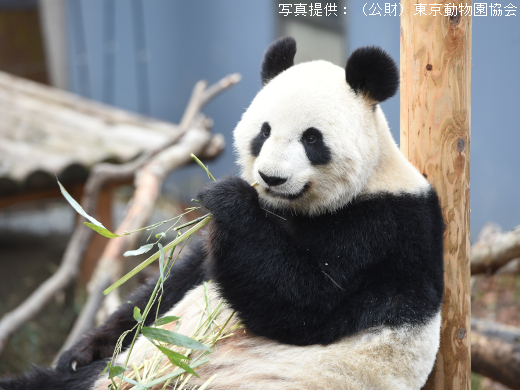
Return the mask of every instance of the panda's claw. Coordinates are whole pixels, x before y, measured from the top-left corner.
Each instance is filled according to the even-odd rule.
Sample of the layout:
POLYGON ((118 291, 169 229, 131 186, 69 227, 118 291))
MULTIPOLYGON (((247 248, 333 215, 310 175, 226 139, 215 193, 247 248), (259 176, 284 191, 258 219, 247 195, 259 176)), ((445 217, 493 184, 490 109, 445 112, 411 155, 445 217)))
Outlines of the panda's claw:
POLYGON ((75 359, 73 362, 72 360, 71 367, 73 371, 76 371, 77 363, 77 362, 75 359))

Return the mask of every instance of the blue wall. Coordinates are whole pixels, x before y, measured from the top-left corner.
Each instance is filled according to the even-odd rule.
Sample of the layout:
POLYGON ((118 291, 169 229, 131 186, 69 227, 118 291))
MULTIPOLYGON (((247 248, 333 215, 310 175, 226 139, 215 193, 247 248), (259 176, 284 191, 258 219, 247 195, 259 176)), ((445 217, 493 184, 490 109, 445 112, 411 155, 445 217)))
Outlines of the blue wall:
MULTIPOLYGON (((263 1, 258 2, 234 0, 202 1, 133 0, 128 1, 104 0, 68 0, 69 47, 71 70, 70 90, 79 94, 168 121, 179 122, 194 84, 200 79, 206 79, 211 84, 227 74, 237 72, 242 74, 242 82, 219 96, 204 109, 205 113, 214 120, 214 131, 225 134, 228 147, 224 155, 211 165, 212 172, 217 176, 236 172, 231 145, 232 141, 231 134, 241 115, 261 86, 259 68, 263 52, 274 37, 273 10, 271 2, 263 1)), ((195 168, 179 178, 183 182, 188 175, 200 173, 200 168, 195 168)))
MULTIPOLYGON (((239 118, 261 86, 258 72, 263 51, 275 35, 275 3, 270 1, 216 0, 180 1, 158 0, 68 0, 70 42, 71 88, 74 92, 175 123, 179 121, 194 83, 202 77, 213 83, 227 73, 240 72, 243 77, 242 82, 216 99, 203 111, 215 120, 214 130, 225 134, 229 146, 220 160, 209 165, 216 177, 236 172, 231 145, 231 133, 239 118), (115 51, 110 51, 112 39, 115 51)), ((474 239, 486 221, 496 221, 508 230, 520 223, 520 152, 520 129, 517 124, 516 111, 520 104, 520 76, 516 70, 520 60, 520 11, 516 17, 473 17, 472 76, 471 225, 474 239)), ((347 15, 340 14, 347 22, 348 47, 350 51, 362 45, 380 45, 395 58, 399 60, 400 21, 398 16, 374 17, 362 15, 363 1, 349 1, 347 15)), ((399 140, 399 95, 382 104, 395 139, 399 140)), ((184 173, 177 174, 167 182, 167 190, 178 191, 193 175, 204 181, 204 177, 197 166, 184 173)), ((196 185, 187 192, 196 191, 196 185)))
POLYGON ((471 129, 472 133, 471 154, 471 214, 474 236, 486 221, 496 221, 506 229, 510 229, 520 224, 520 127, 517 115, 520 108, 520 75, 517 68, 520 63, 520 11, 516 17, 473 17, 472 73, 472 116, 471 129))

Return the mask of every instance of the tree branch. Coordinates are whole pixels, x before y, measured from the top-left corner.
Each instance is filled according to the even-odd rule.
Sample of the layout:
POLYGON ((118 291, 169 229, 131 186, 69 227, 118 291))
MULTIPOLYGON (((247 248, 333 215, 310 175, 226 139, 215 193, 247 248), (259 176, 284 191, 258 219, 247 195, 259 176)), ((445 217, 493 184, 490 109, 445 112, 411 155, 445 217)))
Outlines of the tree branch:
POLYGON ((515 258, 507 263, 502 267, 498 269, 495 273, 497 275, 516 275, 520 274, 520 258, 515 258))
POLYGON ((472 320, 471 339, 471 367, 472 371, 490 378, 507 386, 514 390, 520 390, 520 329, 518 328, 473 318, 472 320))
POLYGON ((503 233, 498 236, 490 244, 475 244, 471 250, 471 274, 473 275, 483 273, 493 273, 513 259, 520 257, 520 226, 509 232, 503 233))

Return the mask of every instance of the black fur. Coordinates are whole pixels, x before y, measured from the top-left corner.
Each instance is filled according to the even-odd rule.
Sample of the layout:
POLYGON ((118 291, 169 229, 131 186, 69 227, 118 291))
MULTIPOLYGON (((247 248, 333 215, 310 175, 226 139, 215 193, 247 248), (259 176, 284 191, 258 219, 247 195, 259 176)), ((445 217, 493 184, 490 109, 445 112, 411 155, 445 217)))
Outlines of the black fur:
POLYGON ((397 91, 399 84, 399 75, 397 66, 393 59, 384 51, 380 48, 376 47, 362 47, 355 50, 348 59, 346 66, 346 80, 353 90, 358 94, 366 95, 375 102, 381 102, 393 96, 397 91))
POLYGON ((331 160, 331 152, 328 146, 324 142, 322 134, 318 129, 311 127, 303 133, 301 141, 304 147, 307 156, 312 165, 324 165, 328 164, 331 160))
MULTIPOLYGON (((386 193, 371 197, 360 198, 336 212, 314 217, 283 215, 285 221, 265 211, 266 205, 260 205, 256 190, 246 182, 236 177, 228 177, 206 186, 198 195, 202 203, 213 215, 209 237, 210 269, 212 278, 216 281, 223 296, 238 313, 249 330, 257 334, 286 343, 301 345, 320 343, 328 344, 342 337, 376 325, 422 324, 439 311, 443 295, 443 236, 444 226, 437 196, 433 190, 424 196, 386 193)), ((271 210, 281 215, 281 210, 271 210)))
POLYGON ((264 122, 259 133, 252 141, 250 147, 251 154, 255 157, 259 157, 258 156, 264 143, 270 135, 271 129, 271 128, 268 122, 264 122))
POLYGON ((27 390, 31 389, 38 390, 85 390, 90 389, 108 363, 108 360, 101 360, 92 363, 87 366, 78 368, 76 372, 58 372, 50 368, 41 368, 35 367, 29 372, 20 377, 10 378, 4 378, 0 380, 0 390, 27 390))
MULTIPOLYGON (((133 315, 133 310, 136 305, 143 312, 158 279, 149 282, 133 293, 125 303, 102 325, 88 334, 79 342, 61 355, 56 369, 63 372, 72 372, 71 363, 76 360, 78 367, 84 366, 101 359, 112 356, 113 351, 118 338, 123 332, 132 328, 136 324, 133 315)), ((199 243, 192 247, 190 252, 179 260, 174 266, 169 277, 164 281, 164 291, 159 311, 162 315, 181 299, 188 290, 204 281, 203 271, 201 265, 206 257, 201 244, 199 243)), ((127 336, 123 343, 123 349, 129 346, 132 336, 127 336)), ((155 316, 150 314, 145 321, 147 326, 154 320, 155 316)), ((156 313, 157 302, 152 306, 150 313, 156 313)))
POLYGON ((261 74, 262 84, 265 85, 272 79, 280 73, 294 65, 294 57, 296 53, 296 41, 291 37, 282 37, 270 44, 265 53, 261 67, 261 74))

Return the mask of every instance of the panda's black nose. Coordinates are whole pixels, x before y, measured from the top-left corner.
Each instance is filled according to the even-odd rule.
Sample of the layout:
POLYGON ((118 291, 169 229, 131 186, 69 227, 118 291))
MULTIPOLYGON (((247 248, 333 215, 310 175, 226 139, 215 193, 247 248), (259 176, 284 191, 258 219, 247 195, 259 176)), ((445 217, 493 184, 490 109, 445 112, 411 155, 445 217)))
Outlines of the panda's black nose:
POLYGON ((268 176, 259 171, 259 173, 261 177, 268 186, 277 186, 282 184, 286 182, 287 180, 287 178, 283 178, 274 176, 268 176))

